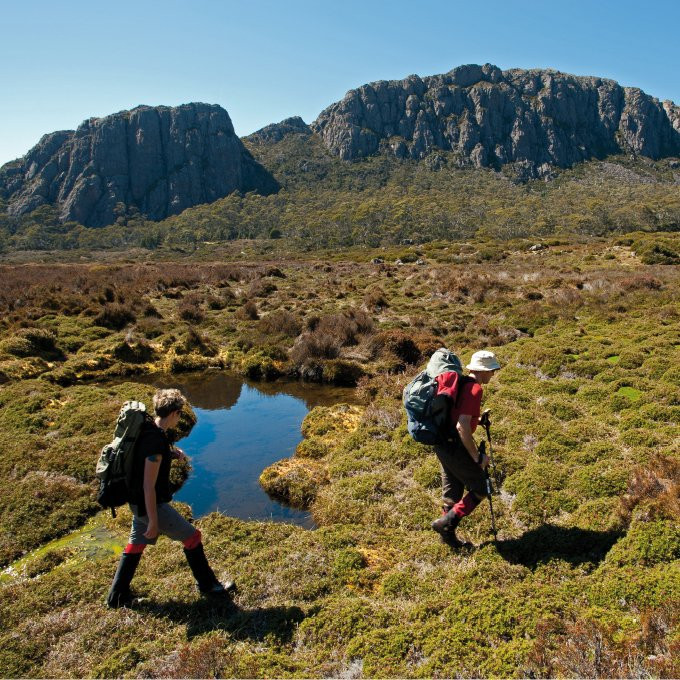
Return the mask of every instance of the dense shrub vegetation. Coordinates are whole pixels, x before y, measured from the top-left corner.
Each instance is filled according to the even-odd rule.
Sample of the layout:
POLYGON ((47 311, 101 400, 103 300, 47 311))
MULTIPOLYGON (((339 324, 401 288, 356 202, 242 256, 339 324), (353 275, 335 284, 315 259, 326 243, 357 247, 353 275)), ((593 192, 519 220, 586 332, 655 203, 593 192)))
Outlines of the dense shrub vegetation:
POLYGON ((260 245, 237 243, 227 262, 208 262, 200 251, 192 261, 3 265, 0 269, 0 562, 11 567, 0 583, 0 666, 6 676, 261 677, 528 677, 678 677, 680 576, 679 275, 670 253, 679 252, 674 233, 634 233, 621 237, 446 241, 292 256, 283 239, 256 263, 248 260, 260 245), (165 370, 196 370, 221 366, 261 380, 285 376, 356 385, 362 404, 316 408, 305 418, 297 454, 262 471, 261 484, 275 496, 311 511, 319 527, 315 532, 284 524, 245 522, 214 514, 198 522, 218 575, 233 575, 241 588, 233 607, 220 607, 197 598, 180 546, 161 539, 143 560, 133 586, 146 598, 134 611, 106 611, 102 602, 117 560, 111 549, 94 550, 95 545, 125 543, 129 517, 95 514, 93 464, 123 398, 148 396, 148 386, 105 380, 165 370), (438 512, 439 472, 432 452, 408 438, 400 400, 402 387, 440 344, 452 347, 466 360, 479 347, 493 347, 504 367, 485 391, 502 493, 494 497, 500 541, 491 540, 489 508, 483 504, 460 528, 470 546, 453 552, 428 527, 438 512))

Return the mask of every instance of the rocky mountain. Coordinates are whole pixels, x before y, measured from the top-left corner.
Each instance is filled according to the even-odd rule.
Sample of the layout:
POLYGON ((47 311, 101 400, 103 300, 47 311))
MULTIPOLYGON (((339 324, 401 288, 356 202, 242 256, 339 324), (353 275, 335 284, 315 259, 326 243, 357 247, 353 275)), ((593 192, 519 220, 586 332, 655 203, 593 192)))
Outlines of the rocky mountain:
MULTIPOLYGON (((398 81, 381 81, 361 86, 324 110, 310 126, 297 116, 265 127, 241 140, 235 134, 228 113, 218 105, 188 104, 174 108, 144 106, 84 122, 77 130, 48 133, 24 157, 0 167, 0 195, 10 216, 20 216, 46 204, 56 206, 60 221, 73 221, 96 228, 137 212, 156 221, 199 204, 210 203, 235 191, 268 194, 279 190, 277 179, 288 188, 297 184, 315 188, 328 174, 342 175, 337 166, 343 162, 382 153, 381 163, 398 168, 389 158, 425 159, 429 169, 441 168, 443 151, 448 166, 501 168, 508 165, 518 180, 550 176, 556 168, 568 168, 584 160, 622 153, 654 159, 680 156, 680 107, 669 101, 661 102, 638 89, 622 87, 610 79, 574 76, 548 70, 506 70, 489 64, 460 66, 445 74, 421 78, 414 75, 398 81)), ((358 176, 351 180, 354 189, 363 190, 363 179, 358 176)))
POLYGON ((248 136, 247 139, 253 143, 276 143, 282 140, 286 135, 293 134, 297 134, 308 135, 313 133, 311 129, 299 115, 286 119, 278 123, 271 124, 264 127, 248 136))
POLYGON ((671 102, 661 102, 636 88, 624 88, 613 81, 595 77, 579 77, 548 70, 501 70, 494 65, 463 65, 445 74, 426 77, 411 76, 399 81, 378 81, 348 92, 344 99, 326 108, 311 126, 332 153, 348 161, 383 151, 400 158, 421 158, 439 150, 456 152, 460 166, 495 167, 514 162, 529 177, 549 174, 551 166, 565 168, 587 159, 624 151, 656 159, 680 154, 680 108, 671 102))
POLYGON ((15 216, 27 213, 44 204, 56 204, 62 221, 72 220, 88 226, 99 227, 113 223, 117 217, 135 209, 153 220, 159 220, 195 205, 214 201, 234 191, 255 191, 266 194, 278 191, 278 185, 269 172, 256 162, 235 134, 228 113, 220 106, 195 103, 172 108, 142 106, 105 117, 86 120, 76 131, 56 132, 45 136, 22 158, 0 168, 0 195, 8 201, 8 213, 15 216))

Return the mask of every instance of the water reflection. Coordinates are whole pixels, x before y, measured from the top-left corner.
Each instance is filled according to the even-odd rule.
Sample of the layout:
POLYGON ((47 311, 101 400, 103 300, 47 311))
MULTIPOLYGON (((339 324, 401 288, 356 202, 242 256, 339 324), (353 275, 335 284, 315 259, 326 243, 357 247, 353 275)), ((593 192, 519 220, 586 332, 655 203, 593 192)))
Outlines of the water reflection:
POLYGON ((198 418, 198 422, 189 436, 179 444, 192 459, 193 473, 174 499, 191 504, 195 518, 216 510, 238 518, 283 521, 314 527, 309 513, 291 509, 269 498, 259 485, 258 478, 263 469, 275 461, 292 455, 301 438, 300 426, 307 413, 313 406, 355 401, 354 390, 290 382, 252 383, 232 374, 214 372, 198 375, 151 376, 149 382, 158 387, 177 387, 187 396, 198 418))
POLYGON ((168 382, 161 385, 155 382, 159 386, 165 387, 171 384, 181 390, 193 407, 205 410, 231 409, 238 401, 242 390, 243 381, 234 376, 228 376, 222 373, 209 373, 196 377, 186 378, 169 376, 165 378, 168 382))

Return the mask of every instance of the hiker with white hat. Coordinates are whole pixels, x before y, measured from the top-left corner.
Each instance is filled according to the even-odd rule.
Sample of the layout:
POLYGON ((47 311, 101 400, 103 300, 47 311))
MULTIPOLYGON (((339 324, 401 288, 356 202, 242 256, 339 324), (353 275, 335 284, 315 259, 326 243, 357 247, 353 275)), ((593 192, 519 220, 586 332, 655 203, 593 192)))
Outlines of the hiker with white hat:
POLYGON ((432 529, 439 532, 449 545, 462 545, 454 532, 461 520, 472 512, 487 495, 486 476, 485 470, 489 463, 488 457, 478 449, 473 437, 478 424, 486 425, 489 415, 488 410, 480 415, 483 389, 482 385, 487 385, 501 365, 492 351, 482 350, 473 354, 466 369, 470 372, 461 385, 455 402, 450 411, 450 428, 443 443, 436 445, 434 449, 441 467, 443 498, 442 516, 430 524, 432 529), (464 496, 465 488, 469 492, 464 496))

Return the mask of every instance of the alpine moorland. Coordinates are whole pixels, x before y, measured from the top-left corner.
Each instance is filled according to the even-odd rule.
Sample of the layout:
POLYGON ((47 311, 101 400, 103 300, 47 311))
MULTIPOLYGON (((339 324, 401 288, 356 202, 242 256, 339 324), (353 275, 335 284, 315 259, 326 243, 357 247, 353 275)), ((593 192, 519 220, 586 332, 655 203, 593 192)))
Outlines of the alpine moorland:
MULTIPOLYGON (((362 86, 310 124, 291 118, 239 141, 221 110, 200 105, 159 110, 143 107, 47 137, 25 157, 0 169, 2 208, 0 219, 0 565, 0 675, 14 677, 678 677, 680 652, 680 308, 680 183, 677 107, 608 81, 549 72, 503 72, 491 66, 458 68, 446 75, 362 86), (303 380, 356 387, 357 403, 314 408, 305 419, 297 452, 261 471, 260 484, 275 498, 310 511, 318 528, 239 520, 215 512, 198 521, 214 571, 239 582, 232 606, 199 598, 179 545, 163 538, 142 560, 132 587, 142 597, 133 609, 107 610, 104 599, 130 524, 127 509, 113 518, 95 503, 94 464, 124 399, 149 399, 148 375, 223 370, 255 380, 303 380), (484 406, 491 409, 498 492, 493 498, 499 537, 494 541, 486 503, 460 526, 467 546, 452 550, 429 526, 439 511, 439 467, 431 449, 409 438, 401 390, 441 345, 455 350, 466 363, 476 349, 491 348, 503 366, 486 390, 484 406), (153 129, 177 162, 152 164, 138 140, 154 144, 153 129), (122 157, 134 173, 115 173, 122 157)), ((195 422, 188 408, 182 433, 195 422)))

